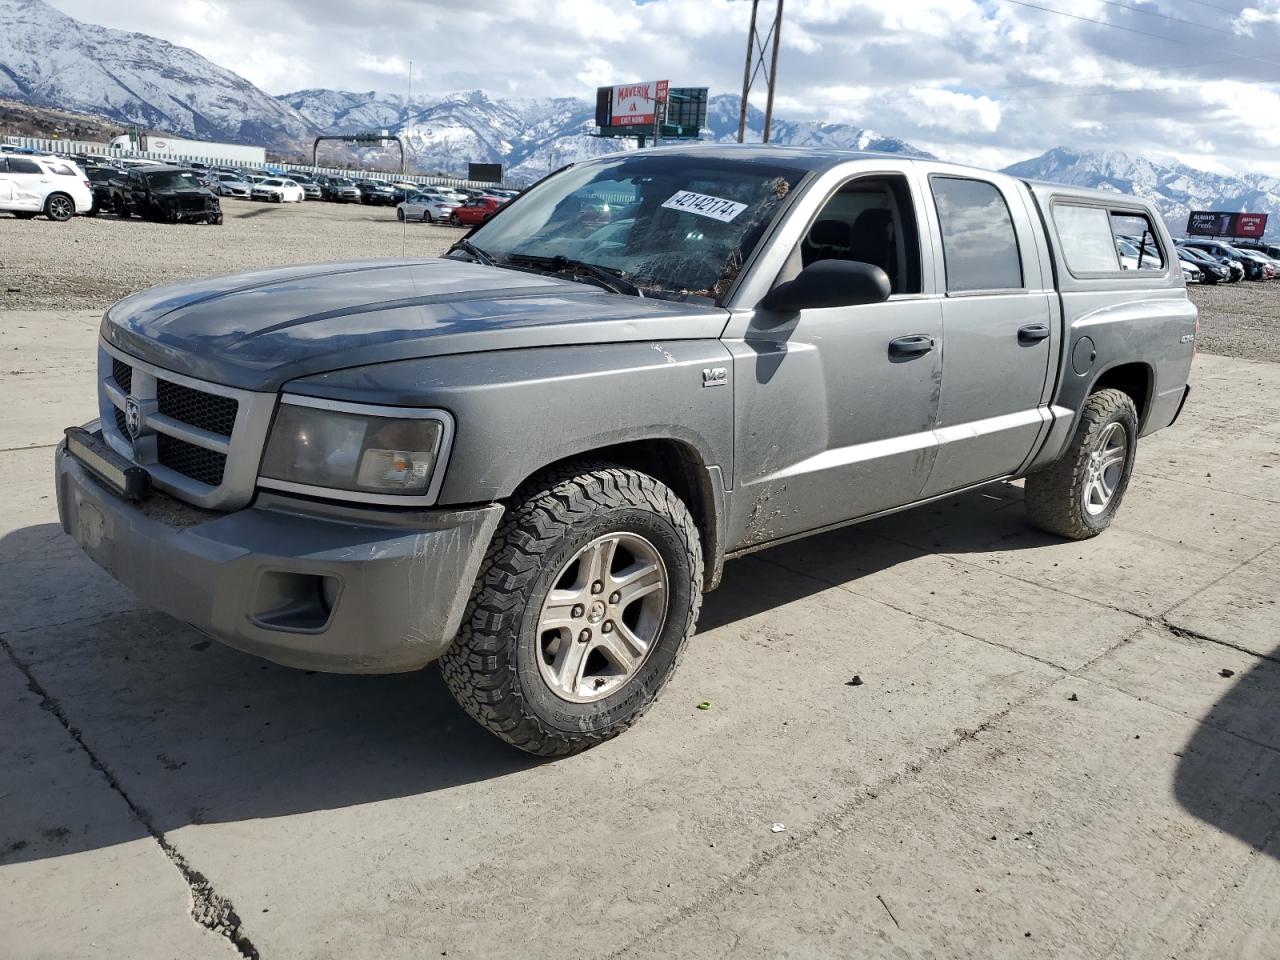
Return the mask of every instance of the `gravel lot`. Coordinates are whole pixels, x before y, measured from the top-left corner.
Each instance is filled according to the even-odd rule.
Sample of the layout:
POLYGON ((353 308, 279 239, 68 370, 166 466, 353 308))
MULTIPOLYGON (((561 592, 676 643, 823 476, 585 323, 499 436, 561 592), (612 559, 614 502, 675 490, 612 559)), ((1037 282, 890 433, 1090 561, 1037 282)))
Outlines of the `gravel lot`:
POLYGON ((3 278, 0 309, 103 309, 130 293, 157 284, 269 266, 357 258, 438 255, 465 232, 457 228, 396 221, 394 208, 315 202, 279 205, 223 198, 224 224, 218 228, 202 224, 158 224, 135 219, 121 220, 113 216, 79 217, 60 225, 41 218, 24 221, 0 215, 0 274, 3 278))
MULTIPOLYGON (((21 221, 0 214, 0 273, 3 277, 0 309, 102 309, 132 292, 156 284, 268 266, 364 257, 440 255, 463 232, 456 228, 415 223, 400 225, 392 208, 312 202, 279 206, 224 198, 224 226, 152 224, 138 220, 121 221, 112 216, 79 217, 63 225, 40 219, 21 221)), ((1201 310, 1200 350, 1209 353, 1280 363, 1280 286, 1279 282, 1191 287, 1191 297, 1201 310)))
POLYGON ((1199 347, 1202 352, 1280 363, 1280 282, 1242 282, 1228 285, 1197 285, 1189 287, 1190 296, 1200 310, 1201 324, 1199 347))

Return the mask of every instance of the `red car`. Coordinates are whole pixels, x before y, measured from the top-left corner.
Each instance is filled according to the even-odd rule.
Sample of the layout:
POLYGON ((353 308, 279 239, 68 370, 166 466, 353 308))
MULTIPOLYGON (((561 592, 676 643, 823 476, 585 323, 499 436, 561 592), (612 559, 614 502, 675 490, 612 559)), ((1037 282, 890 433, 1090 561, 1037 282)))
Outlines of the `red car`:
POLYGON ((505 201, 496 197, 484 196, 469 199, 453 210, 450 216, 450 221, 454 226, 467 225, 473 225, 485 222, 502 206, 505 201))

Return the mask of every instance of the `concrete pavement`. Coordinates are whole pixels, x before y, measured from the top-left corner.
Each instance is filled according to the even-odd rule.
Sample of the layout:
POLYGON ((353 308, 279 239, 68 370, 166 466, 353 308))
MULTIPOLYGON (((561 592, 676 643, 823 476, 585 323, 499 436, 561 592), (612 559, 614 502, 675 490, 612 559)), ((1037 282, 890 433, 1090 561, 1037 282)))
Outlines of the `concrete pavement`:
POLYGON ((1019 486, 1005 485, 730 563, 680 670, 655 709, 628 734, 578 758, 539 764, 487 736, 453 706, 436 672, 385 678, 344 678, 288 671, 222 648, 173 620, 140 607, 57 530, 49 460, 62 426, 92 416, 95 314, 0 314, 0 585, 0 711, 0 911, 9 957, 34 957, 767 957, 854 956, 1271 958, 1280 939, 1280 479, 1280 366, 1206 356, 1197 361, 1192 402, 1177 426, 1139 444, 1137 475, 1113 529, 1089 543, 1063 543, 1024 526, 1019 486))

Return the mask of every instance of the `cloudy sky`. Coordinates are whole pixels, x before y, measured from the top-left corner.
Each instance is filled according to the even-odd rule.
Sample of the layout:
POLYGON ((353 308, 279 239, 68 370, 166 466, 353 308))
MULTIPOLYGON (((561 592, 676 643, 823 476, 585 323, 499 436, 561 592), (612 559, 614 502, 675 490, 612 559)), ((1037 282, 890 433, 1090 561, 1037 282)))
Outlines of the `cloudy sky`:
MULTIPOLYGON (((1172 156, 1209 170, 1280 173, 1280 0, 786 0, 776 113, 786 118, 846 121, 899 137, 944 157, 997 167, 1061 144, 1172 156)), ((274 94, 310 87, 405 92, 411 59, 415 93, 481 88, 498 95, 591 95, 596 85, 659 78, 727 93, 740 90, 750 0, 181 0, 50 0, 55 7, 79 19, 156 35, 194 49, 274 94)))

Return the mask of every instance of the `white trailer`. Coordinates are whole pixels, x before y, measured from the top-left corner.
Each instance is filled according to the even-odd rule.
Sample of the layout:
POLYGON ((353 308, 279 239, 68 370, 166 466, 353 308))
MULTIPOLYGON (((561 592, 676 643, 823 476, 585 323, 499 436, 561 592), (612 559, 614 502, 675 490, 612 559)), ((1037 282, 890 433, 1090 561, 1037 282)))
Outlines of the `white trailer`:
POLYGON ((110 141, 111 150, 130 151, 151 156, 172 156, 176 158, 232 163, 243 165, 262 166, 265 162, 265 151, 262 147, 191 140, 161 135, 144 135, 135 141, 125 134, 110 141))

